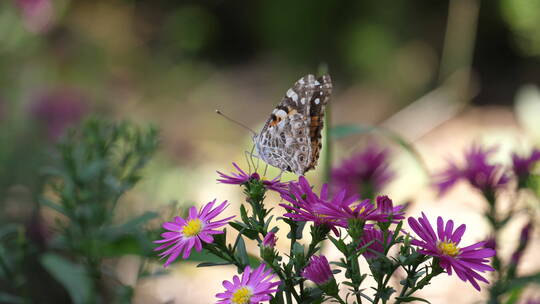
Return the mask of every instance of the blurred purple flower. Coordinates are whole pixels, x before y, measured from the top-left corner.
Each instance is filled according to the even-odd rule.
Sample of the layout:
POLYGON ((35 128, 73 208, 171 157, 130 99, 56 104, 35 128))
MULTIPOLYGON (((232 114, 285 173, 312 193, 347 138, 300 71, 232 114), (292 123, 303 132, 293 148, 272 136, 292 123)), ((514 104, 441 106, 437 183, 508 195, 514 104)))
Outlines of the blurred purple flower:
POLYGON ((422 211, 422 217, 416 219, 412 217, 407 218, 410 228, 421 238, 412 240, 410 244, 420 247, 420 253, 438 258, 440 266, 450 275, 454 272, 461 280, 470 282, 476 290, 481 290, 477 280, 487 283, 490 282, 477 272, 494 271, 492 267, 487 264, 489 262, 488 258, 495 255, 495 250, 490 249, 485 247, 485 242, 479 242, 466 247, 458 247, 458 246, 467 227, 463 224, 454 230, 454 223, 451 219, 445 223, 441 217, 437 217, 437 234, 426 216, 422 211))
POLYGON ((53 6, 51 0, 15 0, 16 4, 20 8, 24 23, 27 29, 32 32, 37 33, 41 33, 47 31, 51 26, 53 21, 54 15, 54 11, 53 6))
MULTIPOLYGON (((371 242, 372 242, 367 248, 367 249, 362 255, 367 259, 371 259, 376 258, 379 256, 377 253, 384 254, 384 245, 383 247, 384 241, 383 232, 372 225, 364 230, 363 237, 358 247, 358 248, 362 247, 371 242)), ((392 238, 392 234, 390 231, 387 236, 386 244, 390 243, 392 238)))
POLYGON ((297 221, 312 221, 316 225, 325 225, 332 229, 335 234, 339 236, 339 232, 335 226, 344 225, 332 214, 326 213, 326 211, 332 212, 335 209, 334 206, 348 206, 353 202, 358 200, 359 196, 354 196, 346 197, 344 190, 339 193, 331 199, 329 198, 328 185, 324 184, 321 189, 319 196, 313 191, 311 186, 305 177, 301 176, 297 182, 289 182, 289 193, 281 195, 283 199, 291 203, 290 205, 286 204, 279 204, 284 207, 288 212, 283 215, 297 221))
POLYGON ((342 161, 340 165, 332 170, 331 174, 332 178, 332 187, 335 192, 345 188, 350 195, 358 193, 364 197, 373 197, 374 194, 378 193, 391 181, 395 174, 389 169, 389 161, 390 151, 380 147, 374 143, 370 143, 366 148, 360 151, 349 158, 342 161))
POLYGON ((508 183, 509 177, 507 173, 501 165, 493 165, 488 162, 488 157, 498 149, 495 147, 486 148, 474 143, 469 149, 465 151, 465 163, 463 167, 459 167, 456 163, 450 161, 447 169, 436 175, 436 185, 439 191, 439 195, 443 195, 461 179, 468 181, 474 187, 484 193, 493 193, 508 183))
POLYGON ((30 110, 31 115, 42 125, 45 127, 47 135, 51 140, 56 140, 64 134, 66 128, 77 123, 83 118, 86 113, 86 108, 82 96, 77 92, 67 89, 58 89, 42 95, 31 105, 30 110))
POLYGON ((525 187, 528 180, 531 174, 531 171, 534 167, 539 160, 540 162, 540 150, 536 148, 533 149, 528 157, 521 157, 516 153, 512 153, 512 168, 514 173, 518 180, 519 187, 525 187))
POLYGON ((530 237, 533 227, 533 222, 529 221, 522 229, 520 233, 520 237, 518 246, 517 248, 514 252, 511 257, 511 263, 515 268, 519 264, 523 254, 529 243, 530 237))
POLYGON ((308 265, 302 272, 302 277, 312 281, 318 285, 323 285, 333 280, 334 278, 332 271, 331 271, 329 263, 325 256, 321 255, 322 256, 312 256, 308 265))
POLYGON ((287 183, 281 183, 278 177, 271 180, 261 179, 260 174, 256 173, 249 174, 242 170, 236 163, 232 163, 238 172, 233 172, 229 175, 223 173, 219 171, 217 171, 220 178, 217 181, 225 184, 242 185, 252 180, 262 181, 262 182, 267 189, 275 191, 281 194, 286 194, 288 187, 287 183))

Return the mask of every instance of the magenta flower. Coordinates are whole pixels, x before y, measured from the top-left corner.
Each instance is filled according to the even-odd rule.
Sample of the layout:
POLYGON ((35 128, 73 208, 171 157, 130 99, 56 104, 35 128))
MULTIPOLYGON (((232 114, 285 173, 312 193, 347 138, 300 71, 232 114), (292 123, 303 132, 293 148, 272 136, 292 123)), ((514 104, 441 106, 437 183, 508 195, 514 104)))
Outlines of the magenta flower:
POLYGON ((358 199, 358 196, 345 197, 345 190, 336 195, 333 199, 329 199, 328 185, 324 183, 318 196, 313 190, 306 178, 301 175, 297 183, 293 182, 289 183, 289 194, 282 194, 282 198, 291 203, 291 205, 285 204, 279 204, 289 212, 283 215, 297 221, 312 221, 316 225, 326 225, 333 230, 336 235, 340 234, 335 226, 340 225, 338 220, 325 211, 332 211, 334 206, 349 205, 358 199))
POLYGON ((168 258, 164 265, 165 268, 172 263, 179 255, 183 253, 182 258, 187 259, 190 255, 194 247, 199 253, 202 249, 202 242, 209 243, 213 243, 213 234, 222 234, 223 231, 214 229, 226 225, 233 216, 217 221, 211 221, 217 216, 228 206, 226 201, 213 209, 216 199, 203 206, 198 213, 196 207, 191 207, 189 211, 189 215, 186 219, 176 216, 173 222, 166 222, 161 226, 168 231, 161 234, 162 239, 153 242, 162 245, 154 249, 154 251, 162 250, 168 247, 169 248, 158 255, 162 258, 168 256, 168 258))
POLYGON ((312 281, 318 285, 323 285, 335 279, 332 272, 328 261, 325 256, 321 255, 322 256, 312 256, 308 265, 302 272, 302 277, 312 281))
POLYGON ((441 267, 450 275, 454 271, 459 278, 464 281, 469 281, 475 289, 481 290, 477 280, 487 283, 490 282, 477 272, 494 271, 494 269, 487 264, 489 262, 488 258, 495 255, 495 251, 485 247, 485 242, 479 242, 466 247, 458 247, 466 228, 465 224, 461 225, 454 230, 454 223, 451 219, 445 223, 441 217, 437 217, 437 232, 436 234, 427 217, 422 212, 422 216, 417 220, 411 217, 407 218, 410 228, 422 239, 411 241, 411 244, 421 247, 420 253, 437 258, 441 267))
POLYGON ((253 271, 248 265, 244 271, 241 278, 235 275, 232 281, 223 281, 223 285, 226 290, 225 292, 216 294, 216 298, 220 298, 215 304, 258 304, 264 301, 268 301, 272 299, 272 295, 271 294, 277 291, 277 287, 281 282, 270 282, 276 275, 271 274, 271 270, 265 270, 265 265, 261 264, 258 268, 253 271))
POLYGON ((50 140, 56 140, 61 137, 67 128, 77 123, 83 118, 86 113, 86 109, 84 99, 79 93, 69 89, 58 89, 42 95, 38 97, 36 101, 31 106, 30 113, 44 128, 50 140))
POLYGON ((386 220, 396 222, 405 218, 405 211, 404 205, 401 205, 394 207, 391 199, 388 196, 385 195, 376 197, 377 207, 374 214, 384 216, 386 220))
POLYGON ((384 235, 382 231, 372 226, 365 229, 364 231, 362 240, 359 245, 358 248, 362 247, 372 242, 367 248, 367 249, 362 255, 367 259, 372 259, 380 256, 376 253, 384 254, 384 244, 388 244, 392 241, 392 236, 391 232, 388 232, 387 239, 384 243, 384 235))
POLYGON ((24 23, 24 24, 29 31, 36 33, 40 33, 44 32, 50 28, 52 24, 54 17, 54 9, 51 0, 15 0, 21 11, 24 23))
POLYGON ((349 220, 356 219, 363 220, 364 222, 368 220, 378 222, 396 221, 404 219, 404 215, 403 206, 399 206, 393 207, 392 200, 385 196, 378 196, 376 200, 377 206, 371 203, 369 199, 364 200, 356 204, 352 204, 359 198, 355 196, 345 199, 346 190, 344 189, 334 197, 334 203, 316 205, 314 208, 319 214, 324 214, 326 219, 333 222, 335 225, 348 228, 349 220))
POLYGON ((277 241, 277 238, 274 232, 270 232, 264 237, 262 245, 265 247, 272 248, 276 247, 275 246, 277 241))
POLYGON ((378 193, 391 181, 395 174, 389 169, 389 158, 390 154, 389 150, 380 147, 371 142, 365 149, 357 153, 348 159, 342 161, 340 165, 332 170, 332 185, 333 191, 337 192, 344 188, 347 189, 348 194, 359 194, 363 197, 373 197, 374 194, 378 193))
POLYGON ((540 161, 540 150, 535 148, 528 157, 522 157, 515 153, 512 154, 512 168, 514 173, 518 180, 519 185, 522 187, 526 185, 526 183, 530 176, 532 170, 538 161, 540 161))
POLYGON ((267 189, 275 191, 281 194, 287 194, 287 183, 282 183, 277 177, 271 180, 261 179, 259 174, 255 172, 256 173, 249 174, 242 170, 236 163, 232 163, 238 172, 232 172, 229 176, 219 171, 217 171, 220 177, 217 181, 221 183, 227 184, 242 185, 247 183, 253 180, 261 181, 266 188, 267 189))
POLYGON ((455 183, 461 179, 468 181, 475 188, 485 193, 493 193, 508 183, 509 177, 501 165, 493 165, 488 162, 488 157, 498 149, 495 147, 485 148, 477 144, 473 144, 470 149, 465 151, 465 164, 461 167, 453 162, 449 162, 448 168, 436 176, 436 185, 441 195, 448 191, 455 183))

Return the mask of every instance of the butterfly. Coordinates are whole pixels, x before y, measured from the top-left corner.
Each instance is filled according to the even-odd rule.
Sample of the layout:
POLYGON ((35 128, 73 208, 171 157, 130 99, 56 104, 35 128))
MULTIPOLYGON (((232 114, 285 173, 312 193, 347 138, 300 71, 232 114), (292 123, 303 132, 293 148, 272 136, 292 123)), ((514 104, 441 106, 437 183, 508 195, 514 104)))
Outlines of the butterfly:
POLYGON ((318 78, 310 74, 301 78, 287 91, 285 96, 273 111, 260 132, 254 134, 253 139, 258 158, 270 165, 285 171, 292 172, 298 175, 303 175, 308 171, 315 168, 322 148, 321 137, 325 107, 329 101, 332 90, 332 83, 329 75, 324 75, 318 78))

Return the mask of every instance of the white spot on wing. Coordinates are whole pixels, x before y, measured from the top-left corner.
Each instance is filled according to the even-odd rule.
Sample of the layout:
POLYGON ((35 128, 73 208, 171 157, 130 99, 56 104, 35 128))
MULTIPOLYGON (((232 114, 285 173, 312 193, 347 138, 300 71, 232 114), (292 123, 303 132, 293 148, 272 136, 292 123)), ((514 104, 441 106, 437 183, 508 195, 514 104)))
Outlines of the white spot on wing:
POLYGON ((289 89, 286 94, 287 96, 291 98, 296 102, 298 101, 298 95, 291 89, 289 89))
POLYGON ((316 98, 314 102, 316 102, 314 103, 318 105, 320 103, 320 99, 318 98, 316 98))
POLYGON ((304 104, 305 104, 306 99, 305 98, 301 98, 301 103, 304 104))
POLYGON ((277 110, 274 114, 279 117, 283 118, 287 116, 287 112, 283 111, 285 110, 280 109, 278 110, 277 110))

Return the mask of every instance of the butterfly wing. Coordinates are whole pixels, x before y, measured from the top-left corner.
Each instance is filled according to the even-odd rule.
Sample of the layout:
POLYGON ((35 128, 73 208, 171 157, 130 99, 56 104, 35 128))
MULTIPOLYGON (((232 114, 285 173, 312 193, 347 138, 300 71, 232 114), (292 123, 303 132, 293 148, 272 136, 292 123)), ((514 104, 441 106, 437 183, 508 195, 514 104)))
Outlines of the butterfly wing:
POLYGON ((317 79, 312 75, 306 75, 298 80, 286 93, 286 95, 272 113, 259 134, 254 140, 260 158, 269 164, 285 171, 293 172, 299 176, 316 166, 321 146, 321 133, 323 126, 323 118, 325 106, 329 99, 332 88, 331 80, 328 74, 317 79))

